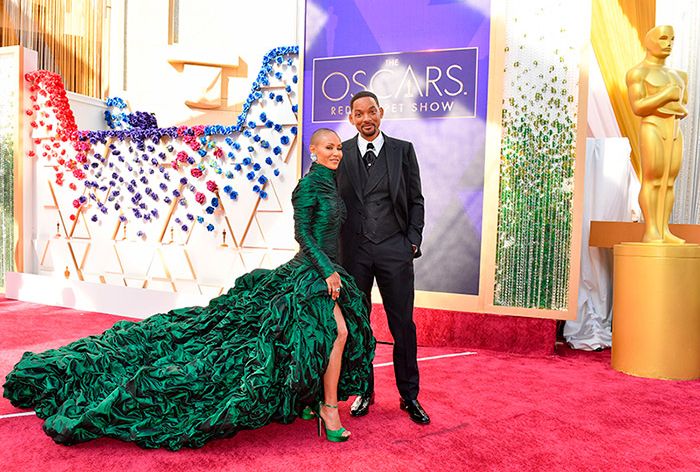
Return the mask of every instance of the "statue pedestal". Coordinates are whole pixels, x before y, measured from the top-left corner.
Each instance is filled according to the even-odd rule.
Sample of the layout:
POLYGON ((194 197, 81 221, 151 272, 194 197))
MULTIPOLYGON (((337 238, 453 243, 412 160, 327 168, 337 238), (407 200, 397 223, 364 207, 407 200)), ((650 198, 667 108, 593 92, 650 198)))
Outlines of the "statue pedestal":
POLYGON ((650 378, 685 380, 700 378, 700 244, 673 245, 630 243, 623 243, 614 246, 613 330, 612 351, 612 368, 631 375, 650 378))

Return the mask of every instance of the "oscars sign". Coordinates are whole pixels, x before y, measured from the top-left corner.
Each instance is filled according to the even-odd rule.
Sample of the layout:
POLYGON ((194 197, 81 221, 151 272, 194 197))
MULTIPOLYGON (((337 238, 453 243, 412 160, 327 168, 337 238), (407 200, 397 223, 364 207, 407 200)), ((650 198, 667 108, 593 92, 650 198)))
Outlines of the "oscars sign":
POLYGON ((312 119, 314 123, 346 121, 349 110, 349 102, 352 95, 362 90, 371 90, 377 95, 385 111, 384 120, 446 118, 475 118, 476 102, 477 62, 478 49, 473 48, 435 50, 420 52, 390 53, 313 59, 312 119))

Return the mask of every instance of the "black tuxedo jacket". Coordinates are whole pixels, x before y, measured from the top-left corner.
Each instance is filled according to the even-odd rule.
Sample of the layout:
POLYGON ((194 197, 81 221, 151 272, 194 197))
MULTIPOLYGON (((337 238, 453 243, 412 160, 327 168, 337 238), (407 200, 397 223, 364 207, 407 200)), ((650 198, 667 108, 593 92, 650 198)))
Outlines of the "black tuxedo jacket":
MULTIPOLYGON (((418 247, 414 257, 420 257, 421 253, 422 232, 424 225, 424 199, 422 195, 418 163, 412 143, 390 137, 384 134, 384 145, 387 162, 389 190, 396 218, 403 232, 411 243, 418 247)), ((347 218, 341 230, 341 261, 352 258, 362 237, 362 219, 364 207, 363 191, 358 163, 361 159, 357 142, 357 135, 355 137, 342 143, 343 156, 336 175, 339 192, 347 208, 347 218)))

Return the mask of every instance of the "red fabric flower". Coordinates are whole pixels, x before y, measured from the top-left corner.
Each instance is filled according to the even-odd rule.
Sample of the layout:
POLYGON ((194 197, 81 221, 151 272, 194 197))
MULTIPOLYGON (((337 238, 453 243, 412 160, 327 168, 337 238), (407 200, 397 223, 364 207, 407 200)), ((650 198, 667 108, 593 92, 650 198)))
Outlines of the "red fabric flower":
POLYGON ((198 191, 195 195, 195 201, 196 199, 197 203, 202 204, 206 201, 206 197, 203 193, 199 192, 198 191))
POLYGON ((217 185, 214 181, 210 180, 211 181, 207 181, 206 186, 207 184, 207 189, 211 192, 215 192, 218 190, 218 186, 217 185))
POLYGON ((203 172, 198 168, 195 168, 191 169, 191 175, 196 178, 200 178, 203 174, 203 172))

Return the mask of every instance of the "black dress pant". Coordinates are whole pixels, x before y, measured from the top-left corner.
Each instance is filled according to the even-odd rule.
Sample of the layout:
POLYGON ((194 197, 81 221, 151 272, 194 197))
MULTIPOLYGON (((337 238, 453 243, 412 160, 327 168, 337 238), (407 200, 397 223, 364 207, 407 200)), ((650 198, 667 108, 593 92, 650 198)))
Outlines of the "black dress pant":
MULTIPOLYGON (((388 321, 388 326, 394 340, 393 360, 396 382, 400 395, 407 400, 417 399, 419 388, 419 377, 417 359, 416 327, 413 321, 414 283, 413 253, 410 241, 401 233, 397 233, 376 244, 363 237, 353 257, 345 260, 346 269, 355 279, 358 286, 366 295, 371 312, 371 291, 375 277, 382 298, 388 321)), ((372 370, 369 381, 369 393, 374 391, 374 375, 372 370)))

